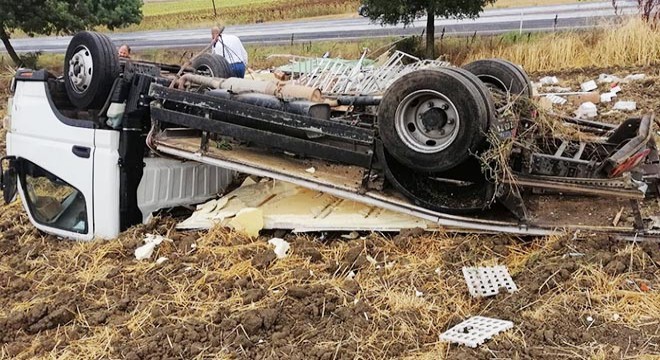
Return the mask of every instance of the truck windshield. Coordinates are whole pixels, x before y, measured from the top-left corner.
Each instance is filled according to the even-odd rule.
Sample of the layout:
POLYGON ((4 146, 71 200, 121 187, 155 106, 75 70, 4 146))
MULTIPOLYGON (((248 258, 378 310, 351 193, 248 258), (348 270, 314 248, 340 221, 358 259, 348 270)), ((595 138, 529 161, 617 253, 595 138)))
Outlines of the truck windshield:
POLYGON ((84 234, 88 232, 87 212, 85 199, 81 192, 51 173, 29 161, 24 159, 21 174, 21 179, 29 209, 35 221, 46 226, 68 231, 84 234))

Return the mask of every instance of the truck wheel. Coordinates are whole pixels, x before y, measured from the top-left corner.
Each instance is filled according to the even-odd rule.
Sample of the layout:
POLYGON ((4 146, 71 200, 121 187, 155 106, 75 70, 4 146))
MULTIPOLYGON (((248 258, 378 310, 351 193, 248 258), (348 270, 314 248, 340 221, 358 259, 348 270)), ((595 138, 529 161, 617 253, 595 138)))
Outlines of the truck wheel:
POLYGON ((100 109, 106 101, 115 79, 119 74, 119 59, 115 48, 112 42, 107 36, 94 32, 85 31, 76 34, 72 39, 67 49, 64 65, 64 76, 66 92, 71 103, 79 109, 100 109))
POLYGON ((489 86, 493 86, 496 89, 507 92, 514 96, 519 95, 530 98, 532 97, 532 87, 528 76, 520 67, 508 61, 499 59, 487 59, 475 61, 464 66, 463 68, 476 75, 478 78, 489 86))
POLYGON ((477 76, 466 70, 461 68, 453 67, 447 67, 446 70, 452 71, 458 74, 466 79, 476 87, 479 93, 485 101, 487 113, 486 120, 483 125, 487 126, 483 129, 483 133, 487 133, 490 128, 496 121, 496 110, 492 95, 488 88, 484 84, 477 76))
POLYGON ((458 73, 443 68, 421 70, 405 75, 393 83, 385 93, 378 110, 378 127, 380 136, 386 149, 393 157, 406 166, 416 170, 430 173, 444 171, 464 162, 470 155, 483 147, 485 136, 484 130, 488 125, 488 108, 485 100, 475 85, 458 73))
POLYGON ((224 78, 229 78, 233 76, 233 73, 229 63, 223 56, 215 54, 205 53, 193 60, 192 66, 196 71, 200 73, 211 77, 224 78))

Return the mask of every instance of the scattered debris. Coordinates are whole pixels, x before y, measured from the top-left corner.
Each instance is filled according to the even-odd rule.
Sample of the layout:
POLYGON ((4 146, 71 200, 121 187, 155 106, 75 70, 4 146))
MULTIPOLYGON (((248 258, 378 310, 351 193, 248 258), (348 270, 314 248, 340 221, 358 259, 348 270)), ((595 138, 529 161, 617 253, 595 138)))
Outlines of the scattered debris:
POLYGON ((581 105, 580 106, 575 112, 576 117, 582 119, 589 118, 593 118, 597 116, 598 114, 597 106, 594 103, 590 102, 586 102, 581 105))
POLYGON ((570 253, 568 253, 563 255, 562 257, 563 259, 568 258, 584 257, 585 255, 584 253, 574 252, 570 253))
POLYGON ((563 105, 567 103, 568 101, 568 100, 560 96, 553 94, 550 94, 545 96, 545 98, 549 99, 553 104, 563 105))
POLYGON ((590 92, 595 90, 598 89, 598 86, 594 80, 591 80, 581 84, 581 90, 584 92, 590 92))
POLYGON ((309 167, 311 168, 306 169, 306 172, 311 173, 309 174, 313 174, 316 173, 316 169, 313 167, 309 167))
POLYGON ((576 105, 581 104, 587 102, 596 103, 600 102, 601 97, 598 92, 585 92, 581 93, 576 93, 570 94, 567 98, 570 103, 576 105))
POLYGON ((255 238, 259 236, 259 231, 263 229, 264 225, 264 220, 263 222, 264 215, 262 209, 252 208, 244 208, 239 211, 229 223, 229 224, 234 230, 242 233, 250 237, 255 238))
POLYGON ((509 293, 512 293, 518 290, 506 267, 507 266, 501 266, 487 267, 463 267, 462 271, 470 293, 474 297, 487 297, 499 294, 501 288, 506 288, 509 293))
POLYGON ((163 241, 172 241, 159 235, 147 234, 143 240, 145 244, 137 248, 134 252, 134 254, 137 260, 145 260, 151 258, 156 246, 160 245, 163 241))
POLYGON ((278 259, 283 259, 287 257, 287 254, 290 249, 290 243, 289 243, 283 239, 279 238, 273 238, 268 241, 269 244, 275 246, 274 251, 278 259))
POLYGON ((614 97, 617 97, 617 94, 613 92, 608 92, 600 95, 600 102, 603 103, 607 103, 611 102, 614 97))
POLYGON ((561 94, 564 93, 568 93, 572 92, 572 89, 568 87, 554 86, 552 86, 545 88, 545 90, 550 93, 557 93, 561 94))
POLYGON ((638 81, 644 80, 646 77, 646 75, 644 74, 633 74, 626 76, 623 80, 623 82, 627 82, 638 81))
POLYGON ((628 111, 635 111, 637 108, 636 102, 632 101, 619 101, 614 105, 613 110, 628 111))
POLYGON ((156 264, 159 265, 169 260, 167 257, 160 257, 156 260, 156 264))
POLYGON ((472 348, 475 348, 494 336, 502 332, 510 329, 514 327, 514 322, 479 316, 475 316, 457 325, 440 335, 440 340, 448 342, 462 344, 472 348))
POLYGON ((620 211, 617 213, 612 223, 614 227, 618 226, 619 223, 624 211, 625 207, 621 207, 620 211))
POLYGON ((357 239, 359 237, 359 233, 354 231, 347 234, 341 235, 341 237, 345 239, 352 240, 357 239))
POLYGON ((424 68, 434 68, 451 66, 448 62, 432 60, 423 60, 403 52, 397 51, 383 56, 375 61, 366 59, 366 50, 358 61, 348 61, 341 59, 323 58, 319 59, 301 58, 291 58, 291 64, 277 69, 291 74, 291 78, 296 84, 318 88, 324 95, 344 95, 348 94, 361 95, 371 95, 382 94, 392 82, 409 73, 424 68))
MULTIPOLYGON (((248 208, 259 208, 262 212, 263 229, 273 230, 277 229, 292 230, 296 232, 327 231, 344 231, 348 232, 371 231, 397 231, 416 228, 433 229, 435 224, 414 217, 339 198, 331 195, 285 182, 272 180, 265 180, 258 183, 252 181, 247 185, 245 184, 219 199, 210 201, 206 204, 199 206, 192 216, 177 225, 177 229, 190 230, 200 230, 209 229, 217 225, 229 227, 241 210, 248 208)), ((316 167, 318 173, 327 170, 316 167)))
POLYGON ((424 296, 424 293, 420 291, 416 288, 415 289, 415 296, 419 298, 424 296))
POLYGON ((616 83, 621 82, 621 79, 618 77, 613 75, 605 74, 600 74, 598 79, 597 82, 601 84, 606 83, 616 83))
POLYGON ((543 85, 555 85, 559 84, 559 79, 555 76, 547 76, 542 78, 538 81, 543 85))

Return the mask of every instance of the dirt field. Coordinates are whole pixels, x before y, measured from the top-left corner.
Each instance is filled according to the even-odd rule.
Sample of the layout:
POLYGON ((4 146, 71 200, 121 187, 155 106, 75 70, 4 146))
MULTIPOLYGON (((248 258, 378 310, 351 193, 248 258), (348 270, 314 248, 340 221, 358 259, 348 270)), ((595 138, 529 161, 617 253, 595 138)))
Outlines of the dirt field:
MULTIPOLYGON (((205 359, 209 358, 376 359, 386 358, 445 359, 656 359, 660 358, 660 247, 658 243, 634 244, 589 234, 571 234, 550 238, 433 234, 410 231, 398 235, 360 234, 364 237, 348 241, 338 234, 284 235, 292 245, 292 255, 279 261, 267 243, 273 232, 253 241, 223 229, 182 233, 173 229, 177 219, 162 218, 124 233, 117 241, 75 243, 39 233, 31 226, 19 203, 0 207, 0 358, 48 358, 205 359), (440 343, 438 337, 444 331, 474 314, 514 321, 515 328, 475 349, 440 343), (520 291, 482 300, 470 298, 461 271, 462 266, 507 265, 520 291), (132 254, 147 233, 161 234, 174 241, 161 244, 151 261, 138 262, 132 254), (158 266, 153 258, 168 257, 158 266)), ((658 69, 608 69, 621 75, 640 72, 657 77, 626 85, 619 99, 636 99, 640 108, 648 111, 658 107, 658 69)), ((605 71, 592 69, 554 74, 574 85, 605 71)), ((0 130, 0 145, 4 153, 3 134, 0 130)), ((618 115, 606 118, 613 122, 621 119, 618 115)))

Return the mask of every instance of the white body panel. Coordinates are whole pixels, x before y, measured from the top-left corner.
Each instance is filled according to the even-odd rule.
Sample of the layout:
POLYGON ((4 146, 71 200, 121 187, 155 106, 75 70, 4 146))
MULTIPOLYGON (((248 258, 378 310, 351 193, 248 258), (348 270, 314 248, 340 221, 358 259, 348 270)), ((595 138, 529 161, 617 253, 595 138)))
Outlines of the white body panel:
MULTIPOLYGON (((30 221, 40 230, 59 236, 72 238, 78 240, 90 240, 94 238, 93 172, 94 146, 94 129, 71 127, 61 122, 52 110, 46 92, 46 87, 43 82, 31 81, 23 81, 17 86, 12 105, 10 127, 7 137, 8 148, 6 154, 24 158, 56 175, 80 191, 85 197, 87 212, 88 231, 84 234, 60 230, 38 223, 30 213, 30 221), (72 149, 73 145, 90 148, 90 158, 82 158, 73 154, 72 149)), ((25 196, 21 196, 25 208, 28 209, 25 196)), ((24 190, 21 184, 19 188, 23 195, 24 190)))
POLYGON ((100 130, 96 130, 95 145, 96 145, 94 161, 94 180, 95 236, 104 239, 111 239, 117 237, 120 231, 120 220, 119 216, 120 194, 119 178, 120 174, 118 165, 119 159, 118 151, 120 134, 118 131, 100 130))
POLYGON ((148 158, 144 160, 146 165, 142 179, 138 188, 138 205, 143 215, 143 222, 147 221, 152 213, 160 209, 201 203, 222 192, 233 180, 236 173, 229 170, 195 162, 160 158, 148 158))

